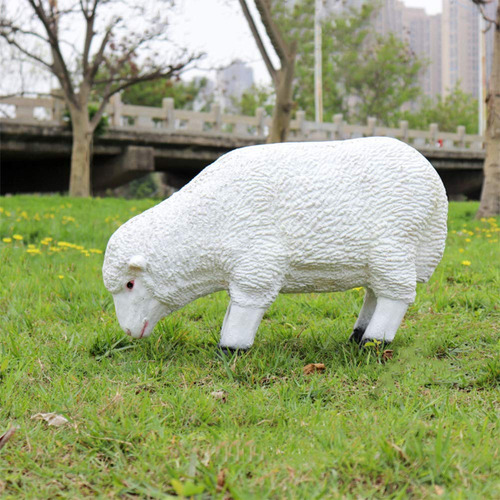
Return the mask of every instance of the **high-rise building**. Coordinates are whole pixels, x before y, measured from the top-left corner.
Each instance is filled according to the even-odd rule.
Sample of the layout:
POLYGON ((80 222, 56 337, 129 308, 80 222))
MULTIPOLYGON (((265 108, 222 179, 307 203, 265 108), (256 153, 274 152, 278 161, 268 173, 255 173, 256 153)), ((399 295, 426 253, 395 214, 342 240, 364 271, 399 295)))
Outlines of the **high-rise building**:
MULTIPOLYGON (((445 94, 459 82, 463 91, 470 93, 478 99, 480 93, 481 78, 480 59, 480 31, 486 27, 481 22, 481 15, 477 7, 469 0, 443 0, 442 29, 442 92, 445 94)), ((491 70, 493 43, 493 28, 486 31, 484 47, 486 51, 486 73, 488 78, 491 70)), ((497 0, 485 6, 485 13, 491 18, 495 19, 497 0)))
POLYGON ((232 64, 225 68, 217 71, 216 76, 216 89, 219 96, 218 100, 223 109, 230 109, 233 103, 233 99, 237 99, 241 98, 242 94, 253 85, 254 82, 253 69, 241 60, 235 60, 232 64))
POLYGON ((442 93, 442 24, 442 14, 436 14, 429 17, 430 23, 430 30, 429 37, 430 41, 429 54, 429 95, 434 97, 442 93))
POLYGON ((442 27, 442 63, 443 67, 442 90, 445 94, 459 82, 462 89, 477 98, 479 94, 479 15, 477 7, 468 0, 443 0, 442 27))

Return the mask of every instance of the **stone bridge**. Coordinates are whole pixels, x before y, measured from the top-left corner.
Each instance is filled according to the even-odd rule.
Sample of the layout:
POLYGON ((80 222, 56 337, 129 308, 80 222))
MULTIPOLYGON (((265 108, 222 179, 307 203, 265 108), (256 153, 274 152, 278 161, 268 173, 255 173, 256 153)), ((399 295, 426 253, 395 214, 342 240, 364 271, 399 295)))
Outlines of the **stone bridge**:
MULTIPOLYGON (((119 96, 115 96, 108 106, 109 127, 106 133, 94 139, 92 179, 94 189, 99 191, 118 186, 153 171, 166 172, 168 185, 179 188, 221 155, 235 148, 265 142, 270 120, 259 107, 255 116, 223 114, 216 104, 209 113, 174 109, 173 99, 164 99, 161 108, 126 105, 122 103, 119 96)), ((0 111, 4 115, 0 120, 0 140, 1 168, 0 193, 41 192, 62 192, 67 190, 69 182, 69 163, 71 152, 71 132, 64 118, 63 100, 55 98, 16 98, 0 100, 0 111)), ((407 122, 401 121, 398 128, 378 127, 375 119, 369 119, 365 126, 344 123, 342 115, 336 115, 332 123, 318 123, 306 121, 304 112, 298 111, 291 123, 289 141, 318 141, 370 136, 387 136, 399 138, 417 148, 434 166, 443 179, 450 197, 468 196, 476 199, 481 189, 484 153, 482 136, 465 134, 465 128, 459 126, 456 133, 440 132, 434 123, 427 131, 409 129, 407 122)))

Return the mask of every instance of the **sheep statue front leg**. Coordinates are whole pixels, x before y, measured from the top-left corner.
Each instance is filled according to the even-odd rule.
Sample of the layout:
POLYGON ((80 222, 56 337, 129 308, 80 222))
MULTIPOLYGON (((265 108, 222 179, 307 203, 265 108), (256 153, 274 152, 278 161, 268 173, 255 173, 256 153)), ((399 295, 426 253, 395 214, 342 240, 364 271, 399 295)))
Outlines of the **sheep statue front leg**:
POLYGON ((256 332, 268 307, 256 307, 242 306, 235 303, 231 300, 225 315, 221 332, 221 338, 219 346, 224 353, 228 354, 236 350, 245 350, 250 348, 253 344, 256 332))

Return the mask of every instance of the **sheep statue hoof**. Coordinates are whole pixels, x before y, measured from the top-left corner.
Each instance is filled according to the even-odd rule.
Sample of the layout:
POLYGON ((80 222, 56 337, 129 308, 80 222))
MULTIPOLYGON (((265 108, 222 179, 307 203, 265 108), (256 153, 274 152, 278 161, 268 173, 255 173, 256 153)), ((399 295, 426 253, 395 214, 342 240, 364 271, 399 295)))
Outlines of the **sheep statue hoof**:
POLYGON ((236 353, 244 353, 248 351, 248 349, 240 349, 236 348, 236 349, 229 347, 225 347, 220 345, 220 344, 216 347, 218 347, 218 352, 220 356, 231 357, 236 353))
POLYGON ((355 328, 351 334, 349 338, 349 342, 353 342, 359 345, 361 345, 364 332, 364 330, 360 328, 355 328))
POLYGON ((372 340, 392 342, 409 305, 415 300, 417 282, 427 282, 443 255, 446 235, 447 199, 443 185, 433 166, 414 148, 398 140, 384 137, 373 137, 329 142, 285 143, 245 147, 228 153, 206 168, 186 186, 163 202, 126 222, 111 237, 107 246, 103 267, 103 277, 106 288, 112 293, 118 320, 124 331, 135 338, 148 337, 160 319, 200 297, 226 289, 231 299, 222 325, 220 347, 227 354, 251 347, 264 314, 280 293, 298 293, 344 291, 357 287, 365 287, 364 301, 350 339, 362 345, 372 340))

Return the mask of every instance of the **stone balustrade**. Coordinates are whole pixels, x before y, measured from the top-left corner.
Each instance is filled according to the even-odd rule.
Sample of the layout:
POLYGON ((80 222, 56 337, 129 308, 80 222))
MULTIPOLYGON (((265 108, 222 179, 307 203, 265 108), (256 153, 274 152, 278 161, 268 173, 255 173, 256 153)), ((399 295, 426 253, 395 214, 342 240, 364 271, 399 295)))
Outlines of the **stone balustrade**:
MULTIPOLYGON (((254 116, 248 116, 222 113, 220 106, 215 104, 209 112, 203 112, 175 109, 173 98, 164 98, 161 107, 149 107, 124 104, 118 94, 111 98, 106 110, 112 130, 127 130, 148 131, 160 134, 170 134, 176 132, 198 135, 211 135, 247 138, 254 138, 256 142, 264 141, 271 123, 271 118, 265 115, 263 108, 258 108, 254 116)), ((295 118, 291 121, 288 141, 317 141, 345 139, 358 137, 377 136, 395 137, 412 145, 418 149, 465 150, 481 151, 484 146, 484 138, 480 135, 465 134, 465 126, 459 126, 456 133, 438 131, 437 124, 431 124, 429 130, 417 130, 409 129, 407 121, 401 121, 398 128, 391 128, 377 125, 376 118, 369 118, 366 125, 353 125, 346 123, 340 114, 334 116, 333 122, 318 123, 305 120, 305 111, 298 111, 295 118)), ((11 97, 0 100, 0 122, 9 121, 31 124, 59 125, 63 123, 64 111, 64 100, 56 97, 11 97)))

